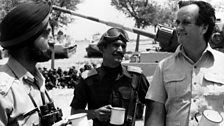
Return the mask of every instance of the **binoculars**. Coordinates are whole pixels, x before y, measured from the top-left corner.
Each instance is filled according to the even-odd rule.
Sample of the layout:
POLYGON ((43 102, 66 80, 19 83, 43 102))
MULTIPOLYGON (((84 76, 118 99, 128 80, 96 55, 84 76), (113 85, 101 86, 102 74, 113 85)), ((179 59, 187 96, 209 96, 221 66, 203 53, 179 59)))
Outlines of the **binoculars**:
POLYGON ((49 102, 51 103, 48 103, 42 106, 40 106, 40 113, 41 121, 41 125, 46 126, 52 126, 52 124, 53 124, 61 120, 62 120, 62 115, 63 117, 62 110, 59 108, 55 108, 54 104, 52 103, 54 102, 49 102))

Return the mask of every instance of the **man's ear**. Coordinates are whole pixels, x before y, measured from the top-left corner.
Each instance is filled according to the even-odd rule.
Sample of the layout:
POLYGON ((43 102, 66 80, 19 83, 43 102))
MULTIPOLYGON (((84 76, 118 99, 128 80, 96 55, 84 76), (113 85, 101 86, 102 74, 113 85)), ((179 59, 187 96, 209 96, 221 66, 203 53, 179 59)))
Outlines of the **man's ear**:
POLYGON ((203 29, 202 33, 205 34, 206 33, 208 29, 208 25, 203 25, 202 29, 203 27, 202 31, 203 29))

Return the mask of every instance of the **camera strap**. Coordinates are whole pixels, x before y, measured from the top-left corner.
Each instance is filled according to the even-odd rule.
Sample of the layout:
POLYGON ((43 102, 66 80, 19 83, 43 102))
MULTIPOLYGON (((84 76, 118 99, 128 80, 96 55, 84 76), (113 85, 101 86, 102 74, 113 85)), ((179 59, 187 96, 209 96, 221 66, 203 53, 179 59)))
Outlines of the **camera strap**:
MULTIPOLYGON (((29 84, 33 84, 37 87, 40 92, 41 97, 43 105, 45 104, 45 97, 44 93, 45 93, 47 97, 49 100, 50 103, 52 100, 46 90, 45 91, 45 92, 41 92, 40 89, 39 85, 38 87, 38 82, 35 78, 34 81, 32 78, 32 80, 27 78, 23 78, 23 82, 24 81, 29 84)), ((35 109, 32 110, 28 112, 23 115, 24 118, 30 115, 31 115, 37 111, 39 115, 41 114, 39 109, 34 99, 29 92, 28 95, 32 102, 35 108, 35 109)))
POLYGON ((40 110, 39 110, 37 105, 35 101, 29 92, 28 96, 29 96, 31 100, 34 105, 35 109, 32 110, 24 114, 23 115, 24 119, 25 118, 28 116, 29 116, 33 114, 37 111, 39 115, 40 114, 40 110))
POLYGON ((44 92, 41 91, 39 86, 38 83, 39 83, 34 77, 34 81, 33 84, 39 89, 42 101, 43 105, 45 105, 46 101, 45 102, 45 97, 44 92))
MULTIPOLYGON (((46 89, 44 90, 44 92, 42 92, 40 91, 41 94, 41 97, 43 102, 43 105, 45 104, 45 94, 46 94, 47 97, 48 98, 49 102, 52 102, 52 99, 50 97, 46 89), (44 94, 44 93, 46 93, 44 94)), ((40 90, 40 87, 38 86, 38 81, 36 79, 34 79, 34 84, 38 87, 39 90, 40 90)))
MULTIPOLYGON (((47 98, 48 98, 49 102, 52 102, 52 100, 46 90, 43 92, 40 91, 40 88, 38 84, 38 81, 35 78, 34 79, 29 79, 29 78, 23 78, 23 81, 25 81, 26 83, 31 84, 31 85, 34 84, 38 89, 40 91, 41 99, 42 99, 42 103, 43 103, 43 105, 45 105, 46 101, 45 101, 45 94, 46 94, 47 98), (44 93, 46 93, 44 94, 44 93)), ((32 96, 31 96, 32 97, 32 96)))
POLYGON ((47 91, 45 89, 45 93, 50 103, 51 102, 53 101, 50 97, 47 91))
POLYGON ((135 116, 138 100, 137 85, 138 84, 137 79, 138 81, 137 77, 138 79, 137 75, 133 74, 131 85, 132 85, 131 95, 130 93, 131 96, 129 101, 127 113, 126 124, 125 126, 134 126, 135 124, 135 116))

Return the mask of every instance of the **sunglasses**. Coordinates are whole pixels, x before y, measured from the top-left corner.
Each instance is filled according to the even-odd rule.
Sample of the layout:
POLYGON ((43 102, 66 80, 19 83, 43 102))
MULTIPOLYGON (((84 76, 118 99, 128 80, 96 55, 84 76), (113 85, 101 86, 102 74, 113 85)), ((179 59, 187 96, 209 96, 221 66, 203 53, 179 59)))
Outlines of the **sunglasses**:
POLYGON ((107 41, 113 42, 114 41, 120 40, 124 42, 128 42, 129 40, 128 36, 126 32, 120 29, 116 28, 112 28, 110 29, 105 33, 104 33, 102 38, 107 41))

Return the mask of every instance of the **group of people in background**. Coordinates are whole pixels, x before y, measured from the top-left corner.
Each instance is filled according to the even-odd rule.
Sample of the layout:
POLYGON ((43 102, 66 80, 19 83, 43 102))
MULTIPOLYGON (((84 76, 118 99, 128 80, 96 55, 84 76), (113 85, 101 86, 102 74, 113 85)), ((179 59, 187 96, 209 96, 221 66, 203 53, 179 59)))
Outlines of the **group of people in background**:
MULTIPOLYGON (((51 70, 36 67, 38 62, 44 62, 50 60, 52 53, 48 43, 51 36, 51 28, 49 23, 52 6, 47 2, 31 2, 20 4, 7 14, 3 19, 0 25, 0 44, 4 49, 8 51, 9 58, 6 64, 0 66, 0 126, 64 126, 69 125, 67 120, 62 118, 62 114, 61 109, 55 107, 47 88, 51 89, 51 85, 56 86, 75 85, 73 98, 70 102, 71 114, 86 113, 87 118, 93 120, 93 126, 115 126, 110 122, 111 116, 111 112, 114 107, 122 107, 125 111, 124 121, 120 126, 134 126, 140 108, 142 111, 142 105, 146 105, 144 126, 197 126, 201 123, 196 119, 203 115, 204 110, 211 110, 216 111, 223 119, 224 115, 224 54, 210 47, 209 41, 214 30, 216 18, 214 9, 209 3, 202 1, 188 1, 190 2, 181 3, 176 18, 176 31, 179 44, 175 53, 159 62, 153 75, 152 80, 148 80, 140 67, 128 66, 123 65, 122 63, 129 38, 127 33, 121 28, 114 27, 107 30, 101 37, 97 45, 101 51, 103 60, 99 67, 86 65, 79 72, 75 67, 71 67, 68 71, 64 71, 60 68, 51 70)), ((224 126, 224 121, 220 120, 220 125, 224 126)), ((210 121, 210 123, 217 123, 217 121, 210 121)))
POLYGON ((46 80, 45 79, 45 83, 46 89, 50 90, 54 88, 75 88, 75 87, 78 83, 80 79, 80 75, 83 74, 81 73, 87 70, 90 70, 96 67, 96 66, 93 62, 92 64, 86 63, 84 66, 78 69, 74 66, 71 67, 67 70, 65 70, 60 67, 59 67, 56 69, 49 69, 45 67, 38 67, 39 70, 42 74, 46 80))

